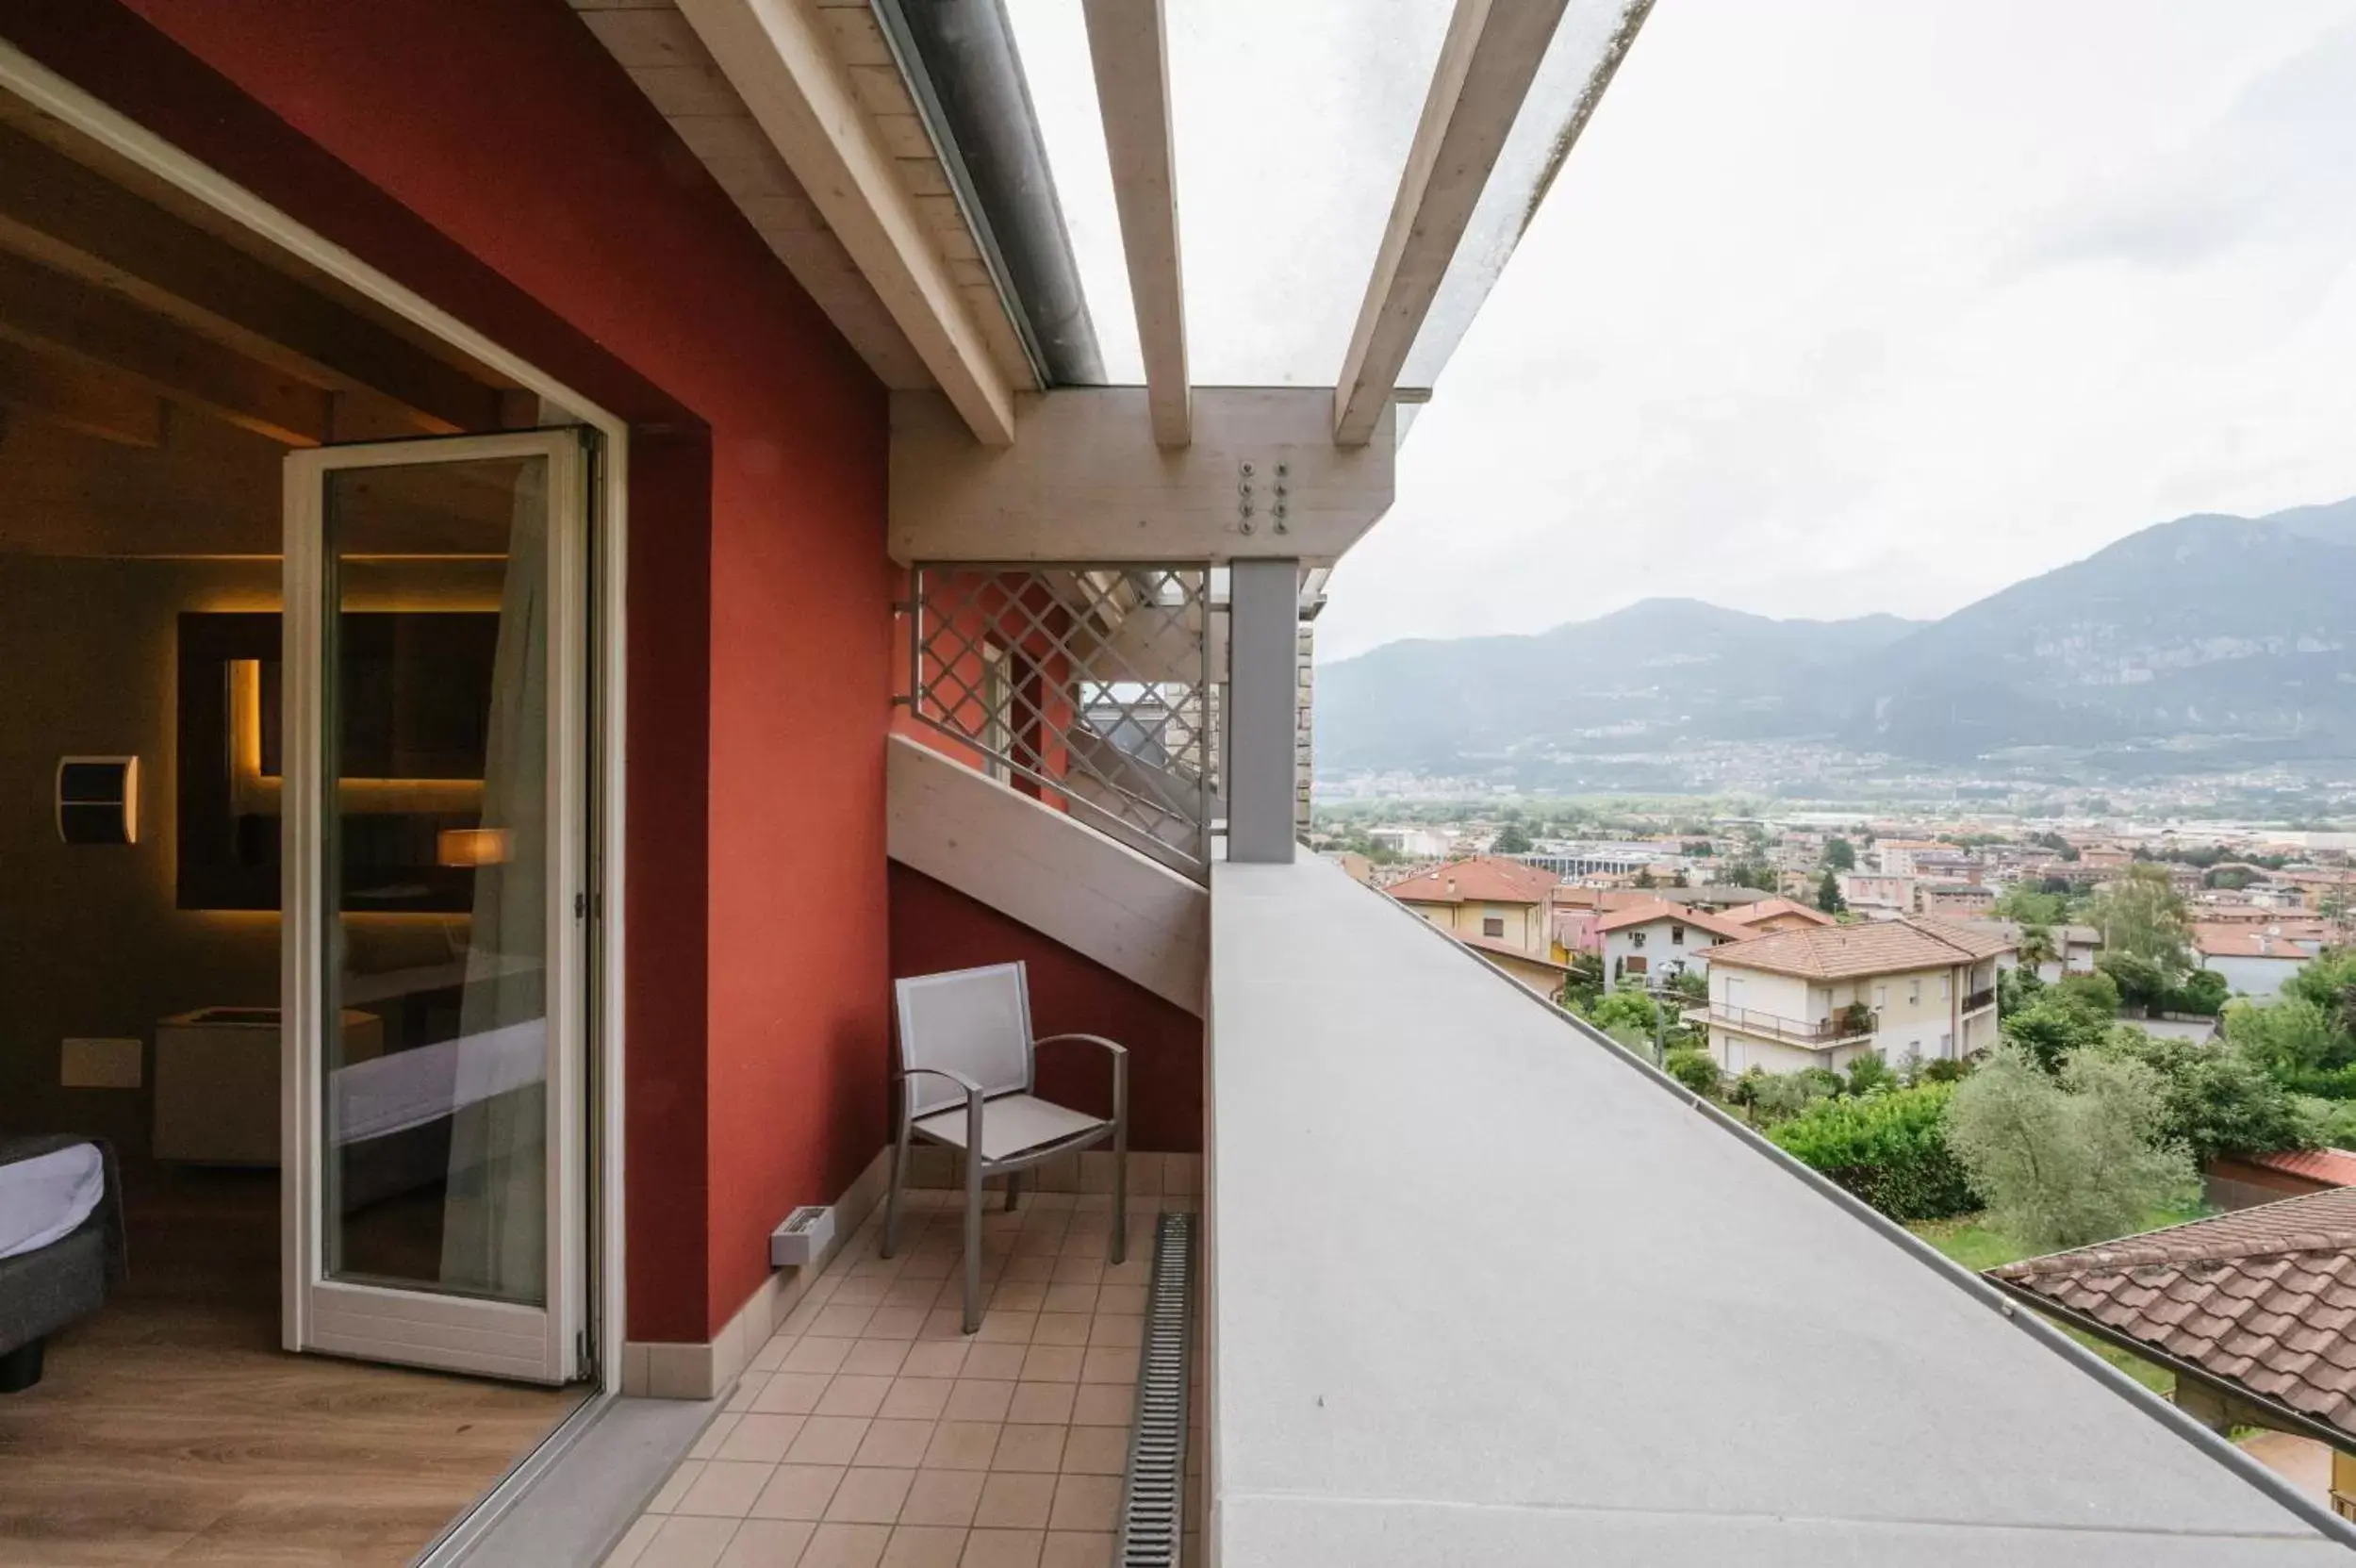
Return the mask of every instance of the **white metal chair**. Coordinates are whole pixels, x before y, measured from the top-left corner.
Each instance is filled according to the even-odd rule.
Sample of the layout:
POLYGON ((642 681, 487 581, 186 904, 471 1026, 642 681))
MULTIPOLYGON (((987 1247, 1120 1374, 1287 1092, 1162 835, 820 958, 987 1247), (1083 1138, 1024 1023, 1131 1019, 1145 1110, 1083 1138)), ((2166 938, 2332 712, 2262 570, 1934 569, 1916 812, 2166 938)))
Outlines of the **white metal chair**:
POLYGON ((984 1179, 1004 1175, 1007 1209, 1015 1208, 1022 1171, 1111 1139, 1114 1149, 1111 1259, 1117 1263, 1126 1257, 1127 1049, 1092 1033, 1031 1036, 1025 965, 1017 962, 897 981, 900 1105, 881 1245, 882 1256, 892 1256, 912 1136, 946 1145, 964 1155, 964 1332, 974 1333, 980 1324, 981 1210, 984 1179), (1106 1120, 1034 1097, 1036 1047, 1074 1042, 1095 1045, 1111 1055, 1113 1113, 1106 1120))

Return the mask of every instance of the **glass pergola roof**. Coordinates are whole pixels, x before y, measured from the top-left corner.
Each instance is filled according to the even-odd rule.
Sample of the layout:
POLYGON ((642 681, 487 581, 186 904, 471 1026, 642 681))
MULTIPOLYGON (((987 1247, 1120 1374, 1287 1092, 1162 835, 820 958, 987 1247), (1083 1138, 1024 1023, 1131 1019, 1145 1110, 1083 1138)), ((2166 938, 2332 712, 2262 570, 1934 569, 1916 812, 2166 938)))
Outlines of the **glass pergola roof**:
MULTIPOLYGON (((1455 7, 1452 0, 1178 0, 1165 9, 1190 379, 1194 385, 1331 385, 1338 379, 1455 7)), ((1650 0, 1572 0, 1400 379, 1404 388, 1430 386, 1504 266, 1616 60, 1624 32, 1650 0)), ((1110 384, 1138 383, 1144 374, 1080 0, 1005 0, 1110 384)))

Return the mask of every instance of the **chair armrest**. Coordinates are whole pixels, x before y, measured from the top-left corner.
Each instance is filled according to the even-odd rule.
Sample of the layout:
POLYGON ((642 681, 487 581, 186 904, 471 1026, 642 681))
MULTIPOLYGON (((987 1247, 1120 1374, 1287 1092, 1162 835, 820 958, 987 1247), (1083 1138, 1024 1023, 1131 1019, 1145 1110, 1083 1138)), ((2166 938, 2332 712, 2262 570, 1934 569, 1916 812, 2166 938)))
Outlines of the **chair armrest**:
POLYGON ((932 1067, 914 1067, 898 1070, 894 1076, 902 1083, 901 1115, 904 1121, 914 1121, 913 1099, 907 1090, 905 1081, 914 1076, 931 1076, 945 1079, 957 1085, 963 1092, 966 1105, 970 1146, 979 1149, 985 1092, 976 1081, 952 1069, 932 1067))
MULTIPOLYGON (((1090 1044, 1100 1048, 1110 1055, 1112 1066, 1114 1120, 1126 1126, 1126 1113, 1128 1098, 1128 1048, 1106 1038, 1089 1033, 1068 1032, 1035 1038, 1032 1043, 1034 1053, 1038 1047, 1051 1043, 1077 1042, 1090 1044)), ((1119 1136, 1126 1138, 1125 1130, 1119 1136)))
POLYGON ((1034 1047, 1051 1043, 1075 1041, 1092 1044, 1103 1048, 1117 1059, 1127 1056, 1128 1050, 1126 1047, 1106 1038, 1093 1034, 1073 1032, 1039 1037, 1032 1042, 1034 1047))

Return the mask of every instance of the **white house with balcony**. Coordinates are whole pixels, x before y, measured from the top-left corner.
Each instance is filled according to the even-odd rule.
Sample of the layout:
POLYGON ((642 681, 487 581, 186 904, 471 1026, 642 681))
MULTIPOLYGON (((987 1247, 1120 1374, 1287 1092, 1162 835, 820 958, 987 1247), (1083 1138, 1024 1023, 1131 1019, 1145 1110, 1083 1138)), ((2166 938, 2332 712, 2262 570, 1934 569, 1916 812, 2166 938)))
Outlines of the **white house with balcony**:
POLYGON ((1776 1073, 1821 1065, 1837 1070, 1870 1050, 1895 1065, 1910 1055, 1922 1060, 1959 1058, 1992 1045, 1996 1037, 1996 975, 2000 958, 2013 949, 2005 937, 1919 916, 1891 920, 1797 930, 1719 949, 1711 954, 1710 1002, 1694 1015, 1706 1019, 1710 1049, 1723 1069, 1736 1074, 1754 1066, 1776 1073))
POLYGON ((1706 968, 1710 951, 1721 945, 1750 939, 1755 933, 1723 916, 1656 898, 1609 912, 1595 921, 1594 928, 1600 939, 1605 975, 1610 982, 1650 984, 1685 970, 1706 968))

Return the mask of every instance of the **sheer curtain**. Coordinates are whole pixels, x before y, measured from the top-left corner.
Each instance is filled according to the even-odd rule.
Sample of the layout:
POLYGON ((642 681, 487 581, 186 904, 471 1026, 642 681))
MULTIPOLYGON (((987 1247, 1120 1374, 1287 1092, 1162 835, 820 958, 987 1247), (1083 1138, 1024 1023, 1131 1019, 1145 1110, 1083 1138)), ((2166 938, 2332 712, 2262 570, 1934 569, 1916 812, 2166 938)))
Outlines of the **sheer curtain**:
POLYGON ((547 1209, 546 1083, 549 898, 548 746, 550 635, 547 600, 548 511, 545 468, 534 463, 519 477, 514 504, 488 711, 481 834, 461 1015, 442 1234, 441 1279, 449 1289, 518 1302, 545 1303, 547 1209))

